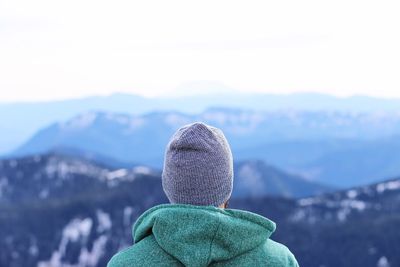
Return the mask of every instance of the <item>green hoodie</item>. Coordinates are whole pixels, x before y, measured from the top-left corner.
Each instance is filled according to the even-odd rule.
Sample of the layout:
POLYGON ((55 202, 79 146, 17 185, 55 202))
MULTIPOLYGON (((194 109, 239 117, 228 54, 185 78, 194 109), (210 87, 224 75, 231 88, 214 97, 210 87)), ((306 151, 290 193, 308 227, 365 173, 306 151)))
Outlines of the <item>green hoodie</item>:
POLYGON ((163 204, 151 208, 141 215, 134 225, 133 230, 134 245, 116 254, 108 263, 108 267, 149 266, 187 266, 194 267, 217 266, 242 266, 297 267, 298 263, 292 253, 283 245, 269 239, 276 227, 275 223, 259 215, 241 210, 216 208, 212 206, 197 206, 182 204, 163 204))

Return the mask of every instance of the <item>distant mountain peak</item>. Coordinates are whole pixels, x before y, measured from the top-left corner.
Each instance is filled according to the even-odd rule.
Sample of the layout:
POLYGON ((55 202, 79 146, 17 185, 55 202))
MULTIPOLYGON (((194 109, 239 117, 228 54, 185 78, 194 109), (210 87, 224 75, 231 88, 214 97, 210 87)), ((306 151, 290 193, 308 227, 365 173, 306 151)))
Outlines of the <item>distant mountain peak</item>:
POLYGON ((172 94, 178 97, 193 97, 201 95, 205 95, 236 94, 240 92, 235 89, 230 87, 219 81, 213 81, 201 80, 199 81, 192 81, 180 84, 178 87, 176 87, 172 94))
POLYGON ((83 113, 67 121, 60 123, 60 127, 63 129, 79 129, 86 128, 92 125, 101 113, 96 112, 92 111, 88 111, 88 112, 83 113))

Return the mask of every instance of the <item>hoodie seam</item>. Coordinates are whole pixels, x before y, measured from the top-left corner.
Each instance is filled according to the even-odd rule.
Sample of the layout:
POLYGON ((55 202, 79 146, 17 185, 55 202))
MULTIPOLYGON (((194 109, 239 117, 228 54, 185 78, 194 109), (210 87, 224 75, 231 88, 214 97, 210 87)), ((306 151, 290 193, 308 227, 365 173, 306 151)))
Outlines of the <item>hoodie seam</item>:
POLYGON ((207 261, 207 267, 210 263, 212 251, 212 247, 217 234, 220 228, 221 223, 222 225, 220 217, 218 215, 218 225, 214 235, 210 243, 209 254, 207 261))

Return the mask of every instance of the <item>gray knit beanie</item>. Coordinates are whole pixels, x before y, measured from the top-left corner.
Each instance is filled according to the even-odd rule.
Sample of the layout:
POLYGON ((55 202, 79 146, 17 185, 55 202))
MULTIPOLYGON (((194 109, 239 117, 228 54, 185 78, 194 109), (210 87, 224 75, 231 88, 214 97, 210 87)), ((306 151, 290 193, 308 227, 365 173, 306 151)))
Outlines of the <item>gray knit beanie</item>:
POLYGON ((224 135, 220 129, 205 124, 200 122, 196 122, 182 127, 173 135, 166 149, 162 179, 163 189, 171 203, 176 203, 198 205, 207 205, 218 206, 224 203, 230 198, 233 186, 233 163, 232 154, 228 143, 224 135))

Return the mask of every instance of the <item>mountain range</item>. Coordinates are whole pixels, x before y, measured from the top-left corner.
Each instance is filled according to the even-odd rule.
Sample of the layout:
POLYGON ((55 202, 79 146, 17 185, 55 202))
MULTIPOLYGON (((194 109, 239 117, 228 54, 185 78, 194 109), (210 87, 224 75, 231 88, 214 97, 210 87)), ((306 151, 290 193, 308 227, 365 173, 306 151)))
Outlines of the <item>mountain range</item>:
MULTIPOLYGON (((88 160, 55 153, 0 160, 0 247, 0 266, 34 266, 45 267, 74 266, 78 267, 95 266, 104 266, 114 253, 132 244, 131 226, 140 214, 154 205, 168 202, 161 188, 160 172, 147 167, 136 165, 129 169, 110 167, 88 160)), ((233 193, 230 207, 256 212, 275 221, 278 227, 272 238, 288 246, 296 256, 301 266, 317 267, 322 266, 383 267, 400 265, 399 240, 398 226, 400 222, 400 179, 394 179, 341 191, 297 199, 284 198, 270 195, 267 191, 246 192, 246 183, 252 184, 256 176, 261 186, 264 179, 270 179, 269 183, 272 188, 275 180, 289 181, 282 177, 277 177, 281 172, 274 169, 264 178, 254 174, 271 168, 257 161, 244 162, 235 169, 243 181, 234 185, 243 188, 233 193)))
MULTIPOLYGON (((210 107, 216 107, 259 110, 269 111, 284 110, 323 111, 340 111, 361 113, 368 112, 400 112, 400 99, 391 99, 375 98, 364 96, 356 96, 345 98, 341 98, 327 95, 311 93, 302 93, 283 95, 271 94, 240 93, 229 90, 223 90, 223 93, 215 94, 204 94, 192 96, 158 97, 149 98, 136 95, 118 93, 108 96, 97 96, 75 99, 41 102, 0 103, 0 116, 2 137, 0 141, 0 153, 5 153, 14 149, 41 128, 53 122, 66 120, 77 114, 92 110, 98 110, 108 112, 133 114, 137 115, 157 111, 175 111, 187 113, 199 113, 210 107)), ((197 91, 204 91, 211 84, 196 84, 197 91)), ((185 85, 181 91, 186 91, 190 86, 185 85)), ((221 85, 216 86, 220 89, 221 85)))
MULTIPOLYGON (((50 153, 41 155, 7 159, 0 161, 0 200, 4 203, 24 203, 33 199, 55 199, 62 198, 72 195, 85 195, 90 190, 103 190, 114 187, 117 182, 134 180, 139 176, 158 178, 161 182, 161 171, 141 165, 132 165, 128 167, 127 163, 118 164, 114 163, 110 166, 80 157, 74 157, 57 153, 50 153)), ((233 197, 238 198, 277 196, 291 198, 296 198, 316 195, 335 190, 333 188, 308 181, 299 176, 288 174, 261 161, 243 161, 234 164, 234 184, 233 197)))
POLYGON ((291 173, 297 173, 312 181, 339 187, 346 187, 360 185, 377 181, 383 177, 390 178, 400 173, 400 113, 368 113, 289 111, 261 111, 213 108, 198 114, 188 114, 176 112, 154 112, 143 115, 134 115, 104 112, 86 112, 65 121, 52 124, 42 129, 8 156, 21 156, 42 153, 57 150, 79 155, 83 153, 131 164, 141 164, 161 169, 164 151, 170 137, 180 126, 195 121, 203 121, 222 129, 231 144, 235 160, 261 160, 291 173))

